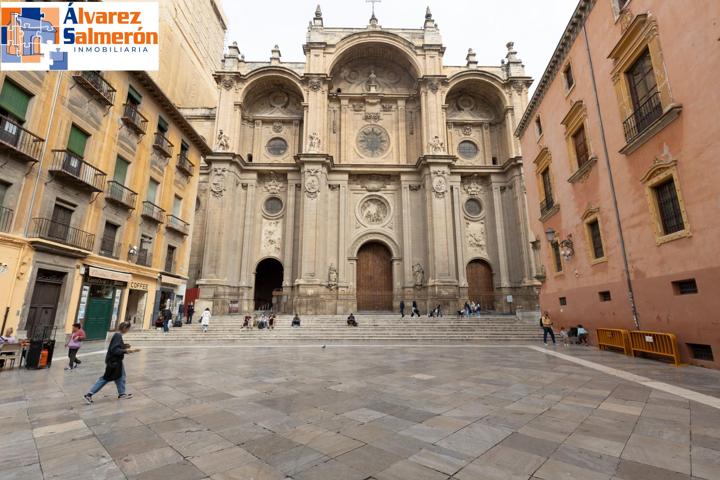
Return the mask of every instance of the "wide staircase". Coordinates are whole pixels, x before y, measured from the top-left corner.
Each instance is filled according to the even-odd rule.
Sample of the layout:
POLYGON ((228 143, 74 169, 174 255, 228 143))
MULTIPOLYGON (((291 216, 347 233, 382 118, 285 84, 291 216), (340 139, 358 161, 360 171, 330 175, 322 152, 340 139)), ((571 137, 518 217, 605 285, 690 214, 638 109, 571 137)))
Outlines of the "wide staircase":
POLYGON ((312 344, 365 343, 449 343, 538 342, 540 330, 536 321, 522 320, 512 316, 485 316, 465 318, 459 316, 402 318, 397 314, 357 314, 356 318, 360 326, 352 328, 346 324, 347 315, 326 315, 302 316, 302 325, 298 328, 291 327, 291 315, 278 315, 274 330, 242 328, 243 316, 217 316, 212 318, 208 332, 203 333, 200 326, 195 320, 193 324, 174 328, 167 334, 157 330, 132 330, 125 335, 125 341, 133 345, 146 344, 214 344, 239 343, 261 344, 266 343, 308 343, 312 344))

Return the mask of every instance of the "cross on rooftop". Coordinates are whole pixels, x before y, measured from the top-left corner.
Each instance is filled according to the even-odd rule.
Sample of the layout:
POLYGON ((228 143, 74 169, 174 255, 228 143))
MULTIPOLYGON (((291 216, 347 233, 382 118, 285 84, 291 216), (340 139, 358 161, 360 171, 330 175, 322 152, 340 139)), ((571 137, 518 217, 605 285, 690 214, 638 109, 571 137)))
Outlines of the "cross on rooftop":
POLYGON ((375 4, 377 3, 381 3, 382 0, 366 0, 366 3, 371 3, 372 5, 372 16, 375 16, 375 4))

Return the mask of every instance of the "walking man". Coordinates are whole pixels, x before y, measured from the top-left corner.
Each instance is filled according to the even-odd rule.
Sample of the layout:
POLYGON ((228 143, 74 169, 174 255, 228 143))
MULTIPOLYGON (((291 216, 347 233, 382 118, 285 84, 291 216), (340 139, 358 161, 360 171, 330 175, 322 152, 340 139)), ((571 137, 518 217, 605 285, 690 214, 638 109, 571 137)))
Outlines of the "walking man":
POLYGON ((125 389, 126 377, 123 363, 124 355, 138 351, 138 349, 131 349, 129 344, 125 344, 122 335, 128 332, 131 326, 130 322, 123 322, 118 326, 118 330, 113 336, 109 345, 105 360, 106 367, 104 375, 97 380, 88 393, 84 395, 84 400, 88 405, 93 403, 93 396, 105 386, 109 382, 114 381, 116 385, 118 393, 118 399, 127 399, 132 398, 132 394, 126 393, 125 389))
POLYGON ((548 333, 552 340, 553 345, 557 344, 556 343, 555 336, 552 327, 553 324, 548 311, 544 311, 541 320, 541 325, 543 329, 543 340, 546 347, 547 345, 547 339, 548 333))
POLYGON ((405 305, 404 300, 401 300, 400 304, 399 305, 401 316, 401 318, 404 318, 404 313, 405 305))
POLYGON ((167 304, 166 307, 162 310, 161 314, 163 323, 163 332, 167 334, 169 331, 169 324, 172 319, 172 314, 171 310, 167 304))
POLYGON ((415 300, 413 300, 412 303, 411 314, 411 318, 415 315, 417 315, 419 317, 421 316, 415 300))
POLYGON ((183 318, 185 311, 184 305, 183 303, 179 303, 178 306, 178 311, 177 320, 176 318, 177 323, 182 323, 183 318))
POLYGON ((192 318, 194 314, 194 303, 192 302, 188 305, 187 310, 187 319, 186 323, 189 324, 193 323, 192 322, 192 318))

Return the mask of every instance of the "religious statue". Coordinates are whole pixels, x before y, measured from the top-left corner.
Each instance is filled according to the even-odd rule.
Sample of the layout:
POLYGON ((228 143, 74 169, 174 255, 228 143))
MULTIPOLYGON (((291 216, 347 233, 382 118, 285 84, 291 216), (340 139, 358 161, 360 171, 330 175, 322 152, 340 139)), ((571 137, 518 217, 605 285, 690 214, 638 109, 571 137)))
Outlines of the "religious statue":
POLYGON ((424 271, 422 265, 418 263, 414 265, 413 264, 412 270, 414 278, 415 287, 422 287, 424 279, 424 271))
POLYGON ((377 91, 378 84, 376 75, 373 68, 371 68, 370 73, 368 79, 366 83, 368 90, 372 92, 377 91))
POLYGON ((318 153, 320 150, 321 141, 320 136, 317 132, 313 132, 309 137, 309 144, 308 149, 310 153, 318 153))
POLYGON ((335 264, 330 264, 328 271, 328 287, 330 290, 334 290, 337 288, 338 282, 338 275, 337 268, 333 265, 335 264))
POLYGON ((218 133, 216 150, 221 151, 228 151, 230 147, 229 144, 229 136, 224 133, 222 129, 218 133))
POLYGON ((437 136, 438 135, 434 136, 433 140, 428 143, 429 147, 432 153, 444 153, 445 151, 445 146, 443 141, 437 136))

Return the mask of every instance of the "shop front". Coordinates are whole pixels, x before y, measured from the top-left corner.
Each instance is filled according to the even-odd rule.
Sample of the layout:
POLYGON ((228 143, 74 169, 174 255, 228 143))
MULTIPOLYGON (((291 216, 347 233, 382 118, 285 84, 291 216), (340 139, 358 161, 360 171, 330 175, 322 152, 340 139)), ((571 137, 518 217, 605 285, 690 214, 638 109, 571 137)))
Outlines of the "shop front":
POLYGON ((168 275, 161 275, 160 280, 160 289, 157 293, 153 313, 153 318, 157 318, 161 310, 165 308, 169 308, 173 314, 174 319, 178 312, 178 305, 183 303, 186 287, 186 279, 168 275))
POLYGON ((152 313, 150 308, 153 304, 155 298, 154 293, 157 287, 157 278, 134 274, 129 284, 127 304, 124 316, 124 321, 131 323, 134 329, 147 328, 152 313))
POLYGON ((93 267, 86 267, 85 275, 83 281, 76 320, 82 324, 88 340, 100 340, 106 338, 107 332, 115 329, 119 315, 123 298, 123 294, 131 280, 131 274, 93 267))

